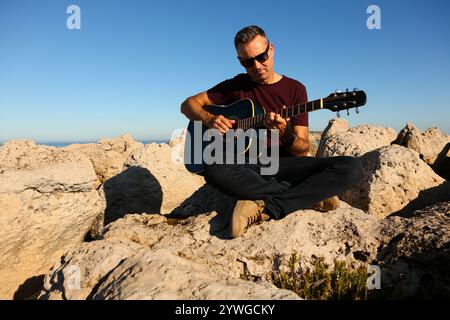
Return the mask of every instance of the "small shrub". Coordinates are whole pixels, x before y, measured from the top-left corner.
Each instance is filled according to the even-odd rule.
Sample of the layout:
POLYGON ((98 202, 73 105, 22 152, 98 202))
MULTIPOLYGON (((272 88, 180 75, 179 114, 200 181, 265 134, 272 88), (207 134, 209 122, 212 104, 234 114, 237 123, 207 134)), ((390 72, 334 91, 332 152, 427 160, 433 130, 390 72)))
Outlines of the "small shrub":
POLYGON ((334 300, 349 299, 356 300, 367 299, 367 266, 362 266, 357 269, 352 269, 343 261, 334 260, 334 266, 331 270, 323 257, 315 258, 312 268, 303 268, 300 261, 300 258, 297 252, 293 252, 287 261, 281 257, 276 257, 275 265, 277 266, 272 274, 272 281, 277 287, 290 290, 294 292, 304 299, 313 300, 325 300, 329 299, 334 300))

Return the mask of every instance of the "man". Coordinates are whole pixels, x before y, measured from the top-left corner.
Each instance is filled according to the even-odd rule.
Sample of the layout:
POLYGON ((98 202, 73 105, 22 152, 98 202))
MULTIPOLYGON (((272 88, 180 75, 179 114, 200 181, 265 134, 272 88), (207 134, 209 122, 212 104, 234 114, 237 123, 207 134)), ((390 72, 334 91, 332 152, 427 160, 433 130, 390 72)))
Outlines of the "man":
POLYGON ((226 194, 238 199, 230 221, 230 236, 233 238, 241 236, 249 226, 255 223, 271 219, 280 219, 294 211, 313 207, 322 211, 338 209, 339 201, 336 195, 358 183, 362 177, 361 163, 353 157, 335 157, 318 159, 306 156, 309 150, 308 127, 308 115, 304 114, 287 120, 283 119, 278 112, 284 107, 307 102, 306 88, 299 82, 274 72, 274 46, 268 39, 264 31, 259 26, 248 26, 239 31, 235 37, 235 46, 239 60, 246 72, 223 82, 208 90, 188 98, 181 104, 181 112, 191 120, 201 121, 206 127, 218 129, 224 135, 235 122, 221 115, 213 115, 206 110, 205 106, 213 104, 226 105, 243 98, 249 98, 266 109, 268 113, 265 122, 266 128, 279 130, 280 147, 279 170, 275 175, 264 176, 259 173, 260 164, 213 164, 205 166, 205 180, 226 194))

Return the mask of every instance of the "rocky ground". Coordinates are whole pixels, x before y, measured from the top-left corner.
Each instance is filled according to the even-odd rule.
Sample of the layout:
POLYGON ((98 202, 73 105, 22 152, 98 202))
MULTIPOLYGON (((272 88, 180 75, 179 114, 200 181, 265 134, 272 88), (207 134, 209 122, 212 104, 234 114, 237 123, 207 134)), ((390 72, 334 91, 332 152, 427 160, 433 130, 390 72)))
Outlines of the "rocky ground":
POLYGON ((186 172, 182 162, 183 136, 166 144, 140 144, 127 135, 95 144, 75 145, 60 148, 37 145, 31 141, 9 141, 0 148, 0 298, 9 299, 299 299, 293 292, 275 287, 271 282, 271 275, 279 258, 298 251, 307 267, 315 257, 323 257, 331 265, 335 259, 347 261, 353 268, 363 264, 377 264, 382 270, 382 288, 392 297, 450 297, 450 215, 449 156, 450 137, 434 127, 423 133, 410 123, 397 134, 393 129, 367 125, 351 128, 345 120, 333 119, 323 132, 318 150, 311 149, 309 154, 319 156, 353 155, 361 159, 364 170, 364 178, 360 185, 340 195, 341 205, 338 210, 323 213, 312 210, 300 210, 282 219, 253 226, 239 239, 226 239, 226 227, 235 201, 206 184, 203 178, 186 172))

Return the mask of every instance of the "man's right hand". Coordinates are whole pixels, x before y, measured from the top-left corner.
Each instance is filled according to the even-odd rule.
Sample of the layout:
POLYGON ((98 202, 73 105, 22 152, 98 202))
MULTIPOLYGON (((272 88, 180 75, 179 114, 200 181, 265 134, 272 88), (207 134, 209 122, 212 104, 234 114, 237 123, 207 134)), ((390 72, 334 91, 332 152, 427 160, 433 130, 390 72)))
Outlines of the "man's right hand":
POLYGON ((214 128, 219 130, 220 133, 225 134, 228 130, 232 128, 234 123, 235 123, 235 120, 232 120, 228 119, 222 115, 211 115, 211 117, 206 121, 205 125, 210 128, 214 128))
POLYGON ((194 96, 190 97, 183 102, 181 106, 181 111, 188 119, 192 120, 197 121, 201 120, 205 126, 219 130, 220 133, 224 134, 230 129, 235 122, 235 120, 228 119, 222 115, 214 115, 209 112, 205 110, 205 106, 214 104, 214 102, 210 100, 206 91, 198 94, 194 96))

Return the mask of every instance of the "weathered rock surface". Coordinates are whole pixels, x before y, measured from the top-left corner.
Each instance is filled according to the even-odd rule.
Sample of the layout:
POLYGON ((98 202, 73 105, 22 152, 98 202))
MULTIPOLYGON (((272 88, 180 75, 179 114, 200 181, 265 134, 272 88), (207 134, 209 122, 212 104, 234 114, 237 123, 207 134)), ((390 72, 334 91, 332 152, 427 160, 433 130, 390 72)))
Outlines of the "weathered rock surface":
POLYGON ((113 299, 121 298, 154 299, 289 299, 297 297, 291 293, 277 289, 268 283, 276 256, 289 255, 295 250, 300 252, 307 264, 312 255, 325 257, 329 263, 338 258, 356 263, 367 262, 375 253, 379 243, 376 236, 380 223, 378 219, 342 203, 343 208, 332 212, 322 213, 311 210, 298 211, 279 221, 271 221, 250 228, 241 239, 223 240, 227 218, 222 214, 213 213, 195 216, 181 220, 173 220, 161 215, 128 215, 108 226, 102 240, 86 243, 71 251, 58 262, 47 277, 41 298, 67 298, 82 299, 86 298, 113 299), (80 290, 68 289, 67 278, 60 276, 73 264, 80 269, 80 290))
POLYGON ((345 132, 349 130, 350 129, 349 125, 348 120, 340 118, 334 118, 329 121, 329 122, 327 126, 323 131, 321 135, 320 140, 326 140, 333 135, 338 133, 341 132, 345 132))
POLYGON ((382 287, 389 298, 444 299, 450 298, 450 200, 414 212, 410 218, 392 217, 382 222, 381 235, 383 242, 377 255, 382 274, 382 287))
POLYGON ((82 242, 85 236, 101 219, 105 206, 104 198, 101 192, 97 191, 98 181, 91 162, 85 156, 51 147, 40 146, 31 141, 10 141, 0 148, 0 288, 0 298, 10 299, 17 293, 18 287, 31 278, 46 273, 55 260, 72 247, 82 242))
POLYGON ((186 259, 182 255, 165 250, 147 251, 128 259, 119 267, 111 273, 110 278, 112 282, 101 285, 93 298, 98 299, 228 299, 299 299, 294 293, 287 290, 280 290, 266 282, 258 284, 240 279, 221 273, 216 272, 207 265, 186 259))
POLYGON ((124 169, 121 173, 106 181, 104 187, 108 205, 105 214, 105 223, 109 223, 129 213, 137 213, 141 212, 152 213, 169 213, 180 205, 196 191, 205 184, 204 178, 188 172, 185 168, 183 159, 180 155, 183 139, 171 147, 167 144, 149 144, 132 152, 124 164, 124 169))
POLYGON ((75 152, 79 152, 87 156, 92 162, 96 173, 101 183, 103 183, 108 179, 122 172, 125 161, 131 153, 140 148, 143 148, 143 144, 132 139, 131 135, 127 134, 113 139, 102 139, 96 144, 92 143, 88 144, 73 144, 60 149, 75 152))
POLYGON ((368 125, 363 125, 348 129, 348 123, 344 120, 332 120, 323 133, 322 138, 317 153, 317 157, 344 156, 361 156, 367 152, 389 145, 394 141, 397 135, 394 129, 368 125))
POLYGON ((309 137, 309 156, 315 157, 316 154, 318 149, 317 139, 317 135, 315 134, 311 134, 310 132, 308 139, 309 137))
MULTIPOLYGON (((0 298, 26 298, 26 288, 46 275, 40 299, 298 299, 292 292, 276 288, 269 282, 278 257, 289 257, 293 251, 299 251, 304 267, 321 255, 329 265, 336 259, 345 261, 355 267, 361 264, 379 264, 383 273, 382 286, 391 297, 450 297, 449 256, 449 229, 450 183, 435 174, 415 150, 391 143, 397 134, 391 129, 363 125, 350 129, 345 121, 336 120, 323 132, 321 144, 323 155, 359 155, 364 169, 364 178, 361 184, 341 195, 341 208, 332 212, 322 213, 312 210, 299 210, 278 221, 269 221, 252 227, 240 238, 227 240, 227 227, 235 201, 205 183, 204 179, 185 170, 182 159, 185 132, 165 144, 140 145, 127 136, 90 145, 74 145, 64 148, 39 146, 30 141, 11 141, 0 148, 0 298), (82 242, 87 233, 97 237, 90 242, 82 242)), ((448 143, 432 166, 441 165, 445 174, 445 163, 448 153, 448 143)))
POLYGON ((440 153, 432 166, 433 170, 440 176, 448 181, 450 180, 450 143, 447 143, 446 145, 440 153))
POLYGON ((449 288, 448 276, 450 223, 448 202, 415 212, 411 218, 395 217, 380 220, 342 202, 342 208, 328 213, 322 213, 311 210, 301 210, 282 219, 253 226, 240 238, 229 240, 221 240, 224 231, 216 227, 229 218, 215 212, 179 220, 173 220, 161 215, 128 215, 110 225, 101 240, 83 244, 67 253, 55 266, 47 276, 40 299, 256 299, 292 299, 297 297, 293 294, 273 287, 269 281, 277 256, 288 256, 295 250, 300 254, 306 267, 313 257, 323 256, 329 264, 335 259, 346 261, 355 267, 363 263, 379 264, 382 271, 382 286, 390 297, 407 297, 419 295, 430 286, 448 296, 449 288), (79 280, 74 282, 73 269, 79 269, 79 280))
POLYGON ((417 152, 397 145, 383 147, 365 154, 360 158, 363 166, 364 177, 360 184, 341 195, 341 199, 352 205, 380 218, 384 218, 392 213, 407 214, 415 210, 437 202, 449 200, 450 192, 449 184, 443 179, 434 173, 432 169, 421 160, 417 152))
POLYGON ((393 143, 412 149, 418 152, 421 158, 429 165, 433 165, 439 155, 447 144, 450 143, 450 135, 442 133, 437 127, 429 128, 423 133, 411 123, 408 123, 399 133, 396 139, 393 143))

